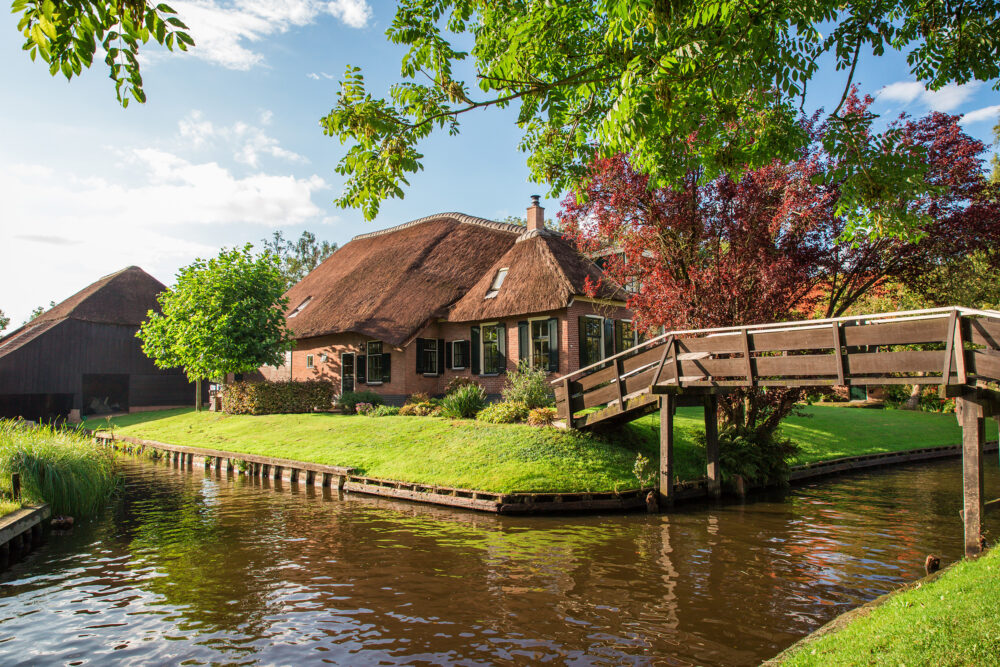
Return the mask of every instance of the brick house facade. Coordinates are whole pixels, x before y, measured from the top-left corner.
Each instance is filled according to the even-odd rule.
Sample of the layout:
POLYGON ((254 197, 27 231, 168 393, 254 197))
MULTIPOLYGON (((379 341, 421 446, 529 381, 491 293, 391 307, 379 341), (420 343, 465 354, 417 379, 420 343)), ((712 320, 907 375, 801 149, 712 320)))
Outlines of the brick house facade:
POLYGON ((390 403, 401 404, 411 393, 443 394, 448 383, 456 377, 473 377, 493 398, 501 394, 507 374, 522 358, 558 377, 635 344, 637 337, 623 290, 604 284, 602 271, 557 233, 543 229, 544 211, 536 202, 528 210, 528 228, 454 214, 433 216, 354 238, 289 291, 288 326, 296 335, 296 346, 282 367, 261 369, 267 379, 325 379, 334 382, 337 394, 352 389, 376 391, 390 403), (584 288, 587 282, 603 285, 590 297, 584 288))

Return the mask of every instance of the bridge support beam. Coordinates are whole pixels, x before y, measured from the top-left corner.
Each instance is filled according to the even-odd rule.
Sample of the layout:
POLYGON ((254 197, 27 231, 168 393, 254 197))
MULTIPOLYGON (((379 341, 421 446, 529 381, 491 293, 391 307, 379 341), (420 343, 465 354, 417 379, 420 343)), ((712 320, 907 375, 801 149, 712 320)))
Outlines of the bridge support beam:
POLYGON ((963 513, 966 558, 980 555, 981 551, 982 525, 984 484, 983 479, 983 452, 985 440, 985 412, 983 403, 967 398, 956 398, 956 405, 959 421, 963 431, 963 513))
POLYGON ((674 478, 673 425, 673 415, 677 398, 667 393, 659 399, 660 415, 660 451, 659 474, 659 504, 661 508, 668 508, 674 501, 674 487, 673 482, 674 478))
POLYGON ((716 497, 721 497, 721 484, 720 457, 718 435, 718 397, 715 393, 704 396, 704 414, 706 442, 707 465, 706 469, 709 493, 716 497))

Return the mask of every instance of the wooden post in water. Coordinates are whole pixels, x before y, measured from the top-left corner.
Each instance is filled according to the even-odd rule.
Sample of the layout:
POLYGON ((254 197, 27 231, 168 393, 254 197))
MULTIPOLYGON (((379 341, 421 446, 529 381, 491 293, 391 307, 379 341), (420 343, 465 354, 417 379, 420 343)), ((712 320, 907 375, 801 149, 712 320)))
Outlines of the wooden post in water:
POLYGON ((660 450, 659 473, 659 503, 661 508, 665 508, 671 505, 674 499, 674 489, 673 485, 674 473, 673 442, 673 411, 675 399, 671 394, 666 394, 659 400, 660 414, 660 450))
POLYGON ((978 556, 981 552, 981 521, 983 513, 983 451, 985 439, 985 430, 984 407, 981 403, 965 398, 956 398, 958 416, 963 432, 963 514, 966 557, 978 556))
POLYGON ((718 396, 714 394, 707 394, 704 399, 704 414, 706 442, 708 489, 713 496, 717 497, 721 496, 721 477, 719 459, 720 458, 718 436, 718 396))

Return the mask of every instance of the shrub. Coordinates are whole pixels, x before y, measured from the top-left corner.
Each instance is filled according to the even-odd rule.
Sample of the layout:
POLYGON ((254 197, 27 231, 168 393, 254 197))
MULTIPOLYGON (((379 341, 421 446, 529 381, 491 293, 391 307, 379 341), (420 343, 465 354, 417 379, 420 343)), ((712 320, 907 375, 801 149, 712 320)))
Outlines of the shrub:
POLYGON ((430 403, 431 400, 429 395, 424 392, 417 392, 408 396, 406 403, 417 404, 430 403))
POLYGON ((549 426, 557 419, 557 412, 555 408, 549 407, 535 408, 530 410, 527 419, 527 424, 534 426, 549 426))
POLYGON ((486 405, 487 397, 485 390, 477 384, 469 384, 460 387, 447 395, 443 400, 441 406, 445 416, 453 418, 472 418, 486 405))
MULTIPOLYGON (((799 447, 790 439, 782 438, 774 431, 763 428, 753 429, 742 426, 726 426, 719 431, 720 465, 724 481, 729 482, 736 475, 740 475, 750 484, 756 486, 768 486, 787 483, 789 475, 789 463, 799 451, 799 447)), ((700 434, 701 442, 704 446, 704 434, 700 434)))
POLYGON ((355 404, 355 410, 356 414, 365 415, 371 412, 376 407, 372 404, 367 402, 359 402, 355 404))
MULTIPOLYGON (((955 412, 955 404, 953 399, 941 399, 936 386, 928 386, 921 389, 917 409, 922 411, 950 413, 955 412)), ((884 402, 888 407, 904 409, 911 397, 912 385, 887 385, 883 389, 884 402)))
POLYGON ((423 402, 421 403, 407 403, 400 409, 399 414, 403 416, 431 416, 434 411, 440 409, 428 402, 423 402))
POLYGON ((384 404, 384 400, 379 394, 366 390, 364 391, 353 391, 343 392, 337 399, 337 405, 349 414, 355 414, 357 403, 368 403, 375 406, 384 404))
POLYGON ((119 489, 122 481, 112 451, 80 433, 47 426, 32 428, 16 421, 0 421, 0 482, 9 496, 12 473, 20 473, 22 496, 27 501, 50 503, 53 513, 83 516, 96 512, 112 494, 119 489))
POLYGON ((496 424, 503 424, 514 423, 523 421, 528 417, 529 411, 528 407, 522 402, 510 402, 506 401, 489 405, 484 408, 477 414, 476 419, 484 422, 496 424))
POLYGON ((547 372, 541 369, 533 368, 525 359, 518 363, 517 368, 509 373, 502 394, 505 402, 511 403, 515 402, 522 403, 530 409, 542 407, 548 407, 554 405, 554 396, 547 380, 547 372))
POLYGON ((254 415, 288 413, 303 413, 329 409, 333 402, 334 387, 331 382, 323 380, 311 380, 307 381, 251 382, 241 381, 227 385, 223 393, 223 411, 229 414, 250 414, 254 415))
POLYGON ((375 417, 394 416, 400 414, 400 408, 394 406, 382 405, 380 406, 374 407, 365 414, 370 417, 375 417))
POLYGON ((448 382, 445 388, 445 395, 450 394, 463 387, 472 385, 482 387, 477 381, 470 377, 458 376, 448 382))

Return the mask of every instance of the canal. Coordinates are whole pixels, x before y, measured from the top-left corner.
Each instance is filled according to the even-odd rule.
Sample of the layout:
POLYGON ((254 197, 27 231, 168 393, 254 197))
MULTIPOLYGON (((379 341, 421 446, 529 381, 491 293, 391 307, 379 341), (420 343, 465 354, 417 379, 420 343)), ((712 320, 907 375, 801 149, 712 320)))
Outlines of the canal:
MULTIPOLYGON (((41 549, 0 575, 0 662, 4 664, 401 664, 758 664, 840 613, 922 575, 925 555, 935 551, 948 564, 962 555, 960 461, 955 459, 824 480, 748 503, 685 507, 670 515, 631 514, 582 517, 500 517, 365 497, 267 485, 139 460, 128 462, 126 492, 100 517, 77 525, 68 535, 52 535, 41 549)), ((996 454, 987 457, 986 499, 1000 496, 996 454)), ((986 527, 991 539, 1000 527, 997 516, 989 516, 986 527)))

